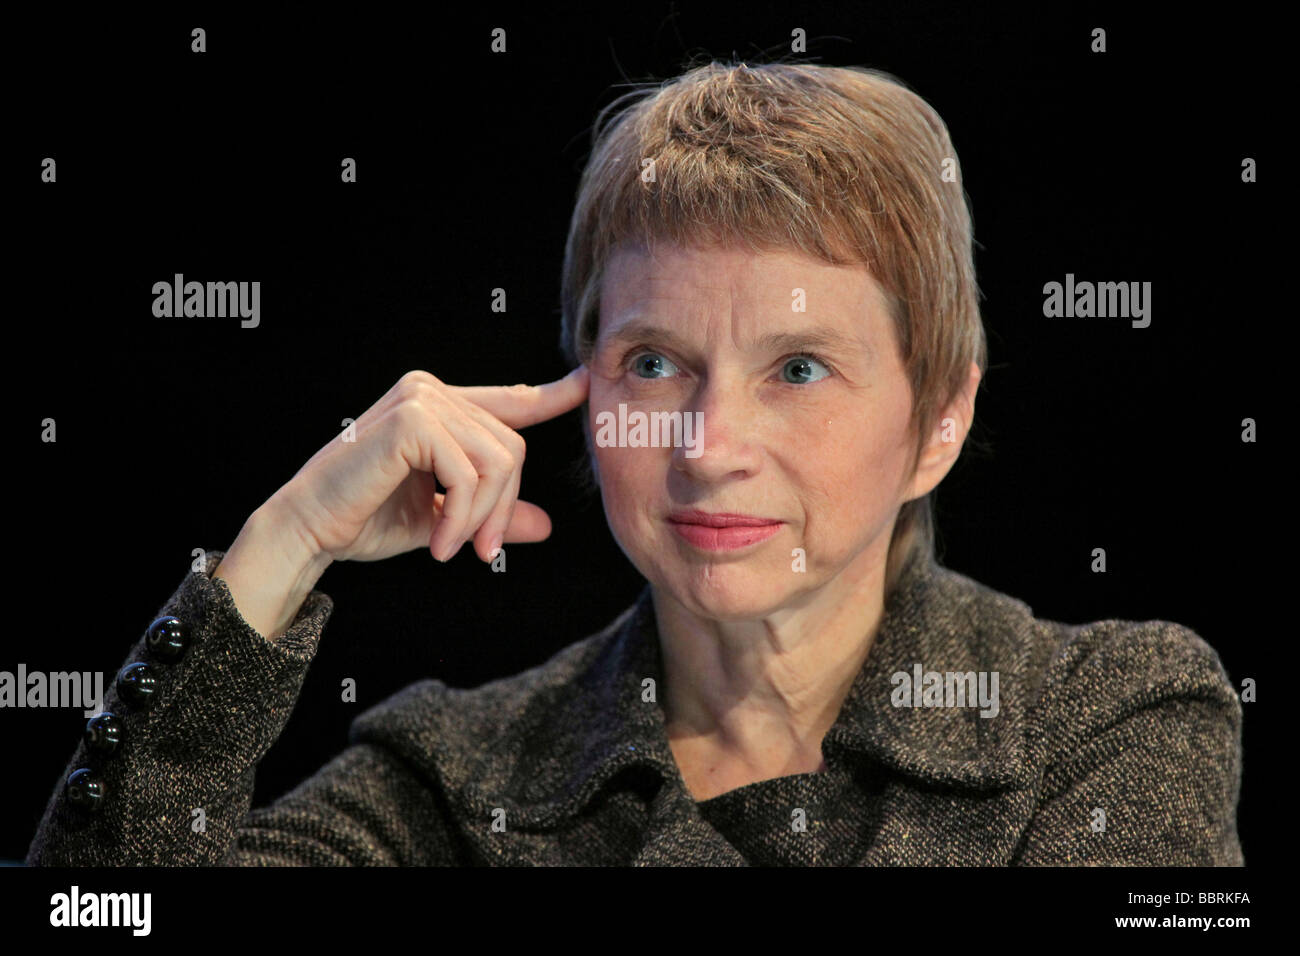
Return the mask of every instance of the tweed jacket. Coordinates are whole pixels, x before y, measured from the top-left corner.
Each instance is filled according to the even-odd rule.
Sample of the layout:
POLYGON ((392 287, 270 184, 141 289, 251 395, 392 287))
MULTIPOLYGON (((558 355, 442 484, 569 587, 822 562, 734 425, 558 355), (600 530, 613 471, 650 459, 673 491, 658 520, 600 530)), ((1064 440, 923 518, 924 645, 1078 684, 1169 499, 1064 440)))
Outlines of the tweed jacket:
MULTIPOLYGON (((358 716, 335 759, 265 808, 251 809, 255 768, 288 722, 333 603, 314 590, 283 637, 267 641, 242 619, 224 582, 211 577, 224 552, 212 551, 203 571, 191 571, 159 612, 189 626, 189 645, 180 660, 158 662, 152 705, 132 707, 114 685, 103 704, 121 720, 122 740, 110 755, 80 743, 54 789, 27 857, 32 865, 746 865, 761 858, 754 846, 789 861, 818 864, 833 858, 811 847, 844 846, 841 862, 864 865, 1243 865, 1235 821, 1241 770, 1241 703, 1215 652, 1191 630, 1170 622, 1109 620, 1074 626, 1035 618, 1028 605, 921 557, 910 562, 889 599, 874 644, 822 746, 828 770, 846 783, 837 803, 795 807, 801 786, 825 774, 806 774, 757 783, 699 804, 690 796, 668 746, 663 713, 664 675, 649 589, 607 628, 565 648, 537 668, 469 690, 422 679, 358 716), (969 706, 929 706, 898 677, 923 671, 998 674, 996 717, 969 706), (726 802, 731 820, 754 820, 743 840, 726 837, 700 810, 726 802), (98 799, 71 801, 65 781, 82 767, 97 779, 98 799)), ((151 661, 143 636, 126 661, 151 661)))

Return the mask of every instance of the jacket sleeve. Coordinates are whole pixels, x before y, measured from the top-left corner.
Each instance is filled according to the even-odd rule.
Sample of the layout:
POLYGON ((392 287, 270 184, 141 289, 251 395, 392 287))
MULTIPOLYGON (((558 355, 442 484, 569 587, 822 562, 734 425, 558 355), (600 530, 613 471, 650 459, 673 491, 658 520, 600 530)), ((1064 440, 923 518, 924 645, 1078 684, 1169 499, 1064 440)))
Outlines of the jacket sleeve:
POLYGON ((333 605, 326 594, 312 590, 286 634, 270 642, 242 619, 225 582, 211 577, 225 552, 211 551, 203 571, 190 571, 157 617, 175 616, 189 631, 187 648, 173 663, 153 655, 143 635, 123 663, 145 662, 157 676, 151 704, 134 707, 122 697, 115 680, 102 705, 121 721, 121 740, 111 754, 91 750, 83 738, 57 783, 28 853, 28 865, 61 866, 199 865, 378 865, 448 862, 450 836, 426 784, 399 756, 373 744, 353 743, 308 780, 266 808, 250 811, 256 766, 279 736, 293 710, 333 605), (93 810, 72 803, 65 787, 69 776, 83 767, 99 780, 102 794, 93 810))
POLYGON ((1174 623, 1105 621, 1087 627, 1057 655, 1041 712, 1053 715, 1039 726, 1055 751, 1043 776, 1038 806, 1012 862, 1023 865, 1244 866, 1236 820, 1241 777, 1242 705, 1215 652, 1193 631, 1174 623))

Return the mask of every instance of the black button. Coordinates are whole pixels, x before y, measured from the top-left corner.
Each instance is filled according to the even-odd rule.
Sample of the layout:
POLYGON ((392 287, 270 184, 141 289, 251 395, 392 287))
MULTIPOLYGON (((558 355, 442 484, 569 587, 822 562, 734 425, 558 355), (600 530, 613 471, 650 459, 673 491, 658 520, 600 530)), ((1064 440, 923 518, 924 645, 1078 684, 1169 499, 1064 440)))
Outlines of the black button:
POLYGON ((81 809, 93 812, 98 810, 102 806, 106 791, 102 780, 94 776, 90 770, 85 767, 74 772, 68 779, 65 789, 66 794, 70 802, 81 809))
POLYGON ((90 719, 85 727, 85 740, 88 748, 94 752, 105 755, 113 754, 123 739, 124 728, 122 721, 111 712, 104 712, 90 719))
POLYGON ((156 619, 150 626, 146 634, 146 643, 150 653, 165 662, 174 662, 182 656, 190 644, 190 632, 189 627, 172 615, 156 619))
POLYGON ((118 676, 116 684, 119 695, 133 708, 148 709, 152 704, 158 683, 154 670, 147 663, 135 662, 124 667, 118 676))

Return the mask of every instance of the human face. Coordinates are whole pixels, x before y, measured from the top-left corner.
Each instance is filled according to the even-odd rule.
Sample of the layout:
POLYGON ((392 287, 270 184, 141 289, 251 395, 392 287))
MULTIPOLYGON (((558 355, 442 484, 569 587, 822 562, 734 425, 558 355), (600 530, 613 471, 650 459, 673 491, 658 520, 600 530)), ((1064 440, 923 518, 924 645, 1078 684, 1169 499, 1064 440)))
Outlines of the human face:
POLYGON ((597 340, 590 364, 589 423, 605 512, 613 535, 628 558, 656 589, 665 590, 694 614, 719 621, 762 618, 821 597, 839 599, 865 581, 881 580, 896 512, 912 494, 911 396, 883 295, 864 266, 833 266, 795 252, 764 252, 718 247, 696 249, 664 244, 651 257, 642 247, 622 246, 613 254, 604 275, 597 340), (618 418, 620 402, 631 420, 634 412, 699 412, 703 442, 693 450, 688 447, 603 447, 597 438, 604 411, 618 418), (674 520, 690 510, 762 518, 768 527, 721 531, 674 520), (806 311, 794 311, 798 290, 803 290, 806 311))

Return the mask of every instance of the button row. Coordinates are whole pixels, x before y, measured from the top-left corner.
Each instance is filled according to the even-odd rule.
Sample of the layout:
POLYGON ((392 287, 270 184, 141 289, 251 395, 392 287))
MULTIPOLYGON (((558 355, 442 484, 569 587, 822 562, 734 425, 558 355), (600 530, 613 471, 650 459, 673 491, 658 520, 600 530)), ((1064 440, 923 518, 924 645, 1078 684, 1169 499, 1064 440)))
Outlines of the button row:
MULTIPOLYGON (((154 621, 145 634, 145 644, 150 656, 166 664, 173 664, 180 660, 190 644, 191 634, 188 626, 174 616, 165 616, 154 621)), ((145 662, 134 662, 124 666, 117 676, 116 687, 120 698, 133 710, 146 711, 152 707, 159 686, 160 676, 156 668, 145 662)), ((87 748, 92 754, 102 758, 109 758, 119 749, 125 738, 125 727, 122 719, 114 713, 104 712, 91 718, 85 727, 84 738, 87 748)), ((89 768, 83 767, 72 773, 65 784, 67 800, 76 807, 93 812, 102 806, 107 794, 105 782, 89 768)))

